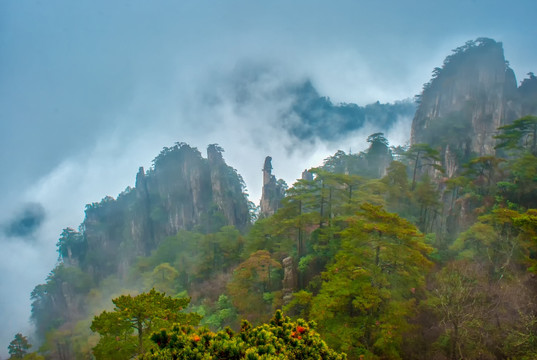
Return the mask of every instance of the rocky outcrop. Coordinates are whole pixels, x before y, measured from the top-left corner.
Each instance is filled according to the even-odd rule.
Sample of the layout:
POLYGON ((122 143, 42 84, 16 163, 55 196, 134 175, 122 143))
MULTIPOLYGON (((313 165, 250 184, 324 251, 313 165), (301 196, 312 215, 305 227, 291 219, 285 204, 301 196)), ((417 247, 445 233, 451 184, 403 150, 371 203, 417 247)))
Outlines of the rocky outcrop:
POLYGON ((497 134, 497 128, 510 123, 516 119, 526 115, 537 114, 537 79, 533 73, 529 73, 529 78, 523 80, 518 89, 515 76, 504 56, 502 43, 487 38, 480 38, 454 50, 453 54, 447 57, 442 68, 434 68, 432 81, 424 85, 423 93, 418 96, 419 105, 412 123, 411 144, 426 143, 439 150, 448 178, 457 175, 461 167, 470 157, 494 155, 496 142, 493 136, 497 134))
MULTIPOLYGON (((243 191, 244 182, 234 169, 225 164, 222 154, 223 150, 216 145, 209 146, 207 159, 203 158, 198 150, 180 142, 170 148, 165 148, 154 160, 154 165, 148 172, 139 167, 134 188, 129 187, 115 199, 107 195, 102 201, 86 205, 85 218, 78 231, 70 228, 64 229, 57 244, 61 260, 50 273, 46 283, 36 286, 32 294, 32 319, 35 323, 38 336, 42 338, 49 331, 58 327, 68 329, 79 320, 91 314, 94 310, 87 308, 88 290, 98 286, 106 277, 132 281, 132 265, 141 256, 149 255, 165 237, 176 235, 181 229, 208 233, 218 231, 223 225, 233 225, 242 230, 250 224, 247 198, 243 191)), ((66 343, 62 352, 67 355, 71 345, 66 343)), ((75 358, 70 355, 50 358, 75 358)))
POLYGON ((304 180, 309 181, 313 181, 313 174, 309 171, 306 169, 302 172, 301 177, 301 179, 304 180))
POLYGON ((374 133, 367 138, 367 141, 370 145, 365 155, 365 159, 367 163, 367 174, 374 178, 381 178, 387 174, 387 169, 393 160, 392 154, 388 144, 388 140, 385 138, 383 133, 374 133))
POLYGON ((510 122, 522 115, 514 72, 505 61, 502 44, 490 39, 479 39, 467 43, 454 51, 452 55, 447 57, 442 68, 436 68, 433 73, 433 79, 427 84, 419 98, 420 103, 413 120, 411 134, 411 144, 426 143, 440 150, 449 174, 456 174, 463 162, 471 156, 481 156, 495 154, 495 141, 493 137, 497 132, 497 128, 510 122))
POLYGON ((266 217, 274 214, 281 205, 281 200, 285 197, 286 183, 282 180, 276 180, 276 177, 272 173, 272 163, 271 165, 272 158, 268 155, 265 159, 264 166, 262 170, 263 174, 263 181, 262 196, 260 202, 260 216, 266 217))
POLYGON ((284 277, 282 283, 283 304, 288 304, 292 299, 292 294, 297 288, 298 282, 298 278, 296 269, 294 265, 293 258, 291 257, 285 257, 282 262, 284 273, 284 277))
POLYGON ((518 94, 520 110, 522 116, 529 115, 537 115, 537 78, 534 73, 530 72, 527 78, 522 81, 520 86, 518 89, 518 94))
POLYGON ((434 228, 442 233, 456 234, 465 227, 472 209, 467 199, 459 198, 456 192, 445 192, 445 178, 452 178, 460 175, 462 166, 472 158, 483 156, 496 155, 496 141, 494 136, 498 134, 498 127, 509 124, 521 117, 537 113, 537 79, 531 72, 518 88, 515 75, 505 59, 502 44, 490 39, 480 38, 454 50, 453 54, 447 57, 442 68, 434 68, 432 81, 424 85, 423 93, 418 96, 419 105, 412 123, 411 136, 411 145, 424 143, 439 151, 443 174, 432 167, 421 167, 421 172, 428 172, 431 178, 435 179, 443 198, 442 216, 437 216, 434 228))
POLYGON ((248 206, 244 192, 245 188, 245 183, 241 176, 232 168, 227 165, 222 156, 222 149, 216 145, 209 145, 207 152, 208 160, 211 184, 212 200, 222 212, 230 225, 233 225, 240 229, 244 229, 250 218, 248 206))
POLYGON ((85 219, 82 226, 87 244, 86 258, 92 260, 85 262, 83 258, 80 265, 91 264, 84 268, 98 279, 114 273, 122 274, 130 262, 138 256, 148 255, 164 237, 175 235, 180 229, 189 230, 197 229, 206 232, 215 231, 224 225, 233 225, 242 230, 249 224, 249 210, 246 196, 243 191, 244 183, 235 170, 227 165, 222 156, 222 149, 215 145, 208 146, 207 159, 203 158, 198 150, 185 144, 178 144, 171 148, 165 148, 154 161, 154 167, 146 173, 141 167, 136 177, 136 184, 134 188, 128 188, 115 199, 107 196, 101 202, 87 205, 85 219))

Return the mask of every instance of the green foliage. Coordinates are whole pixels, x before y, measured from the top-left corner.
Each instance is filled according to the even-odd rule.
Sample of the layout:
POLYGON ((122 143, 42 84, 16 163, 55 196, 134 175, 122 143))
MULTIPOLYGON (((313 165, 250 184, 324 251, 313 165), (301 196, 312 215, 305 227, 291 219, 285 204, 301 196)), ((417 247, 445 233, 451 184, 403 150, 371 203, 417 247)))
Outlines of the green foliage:
POLYGON ((168 263, 162 263, 155 267, 147 280, 148 287, 153 288, 161 292, 174 294, 177 290, 175 282, 179 275, 178 271, 168 263))
POLYGON ((210 207, 207 212, 203 213, 200 218, 200 224, 196 228, 197 231, 203 233, 208 234, 216 232, 221 228, 226 225, 228 221, 225 216, 223 212, 219 209, 217 205, 213 203, 210 207))
MULTIPOLYGON (((218 298, 215 308, 210 312, 204 314, 200 324, 208 327, 212 330, 220 330, 228 326, 235 326, 237 317, 237 309, 233 305, 229 297, 225 294, 221 294, 218 298)), ((199 312, 198 310, 195 311, 199 312)))
POLYGON ((17 333, 14 337, 14 340, 11 341, 8 347, 8 351, 11 359, 23 359, 27 353, 27 350, 31 348, 31 344, 29 344, 27 337, 22 335, 21 333, 17 333))
POLYGON ((524 153, 520 156, 508 162, 508 169, 510 172, 509 180, 509 185, 503 188, 505 190, 502 194, 506 200, 513 202, 527 208, 534 206, 537 202, 537 156, 529 153, 524 153))
POLYGON ((301 258, 300 259, 298 266, 298 270, 301 272, 302 272, 306 271, 310 264, 315 258, 316 257, 312 254, 310 254, 301 258))
POLYGON ((477 261, 486 265, 494 279, 499 279, 505 276, 512 276, 519 266, 525 262, 528 267, 534 262, 530 253, 531 249, 534 245, 536 222, 535 210, 530 210, 522 214, 514 210, 503 208, 497 208, 489 214, 481 216, 468 230, 462 233, 452 246, 453 250, 458 251, 460 258, 477 261))
POLYGON ((45 357, 38 354, 34 352, 33 352, 25 355, 22 359, 25 360, 45 360, 45 357))
POLYGON ((432 286, 434 290, 429 296, 428 303, 437 315, 444 331, 435 346, 449 358, 476 358, 483 356, 498 358, 508 355, 512 358, 529 359, 535 350, 533 338, 534 326, 533 316, 535 307, 533 300, 534 292, 519 280, 525 276, 525 270, 535 271, 535 242, 537 231, 537 210, 531 209, 521 213, 512 209, 498 207, 489 213, 479 217, 477 222, 459 236, 450 249, 458 254, 458 261, 450 263, 437 274, 432 286))
POLYGON ((390 151, 388 140, 385 138, 383 133, 374 133, 367 138, 367 142, 371 144, 368 149, 365 157, 367 161, 367 175, 374 178, 380 178, 383 174, 384 171, 393 160, 391 150, 390 151))
POLYGON ((381 180, 385 185, 387 190, 387 194, 386 198, 388 206, 390 209, 399 213, 407 213, 410 205, 410 188, 407 175, 407 167, 401 162, 397 161, 393 161, 387 169, 387 173, 381 180))
MULTIPOLYGON (((466 61, 471 55, 496 46, 502 43, 498 43, 492 39, 481 37, 474 40, 469 40, 464 45, 452 50, 453 54, 446 57, 441 68, 435 67, 433 71, 432 80, 423 85, 423 96, 428 96, 428 89, 434 89, 439 83, 436 79, 442 79, 451 75, 455 69, 457 69, 461 62, 466 61)), ((422 96, 418 95, 415 100, 419 103, 422 101, 422 96)))
POLYGON ((159 350, 153 350, 142 358, 147 359, 238 359, 267 359, 289 359, 293 360, 322 359, 330 360, 345 359, 345 354, 338 353, 329 348, 314 329, 314 324, 300 319, 294 322, 277 310, 269 324, 265 324, 252 328, 248 322, 244 321, 239 332, 235 333, 228 329, 213 333, 204 329, 196 330, 192 327, 180 326, 175 326, 170 330, 162 330, 152 336, 152 340, 159 346, 159 350))
POLYGON ((291 301, 284 307, 284 311, 289 314, 295 317, 305 318, 309 318, 310 316, 311 307, 312 303, 313 295, 312 293, 304 290, 300 290, 300 291, 293 293, 291 301))
POLYGON ((436 185, 431 180, 428 175, 424 175, 421 180, 417 185, 412 194, 416 206, 413 212, 418 214, 416 222, 421 231, 426 233, 433 230, 432 224, 435 219, 437 210, 440 205, 439 199, 439 195, 436 189, 436 185))
POLYGON ((258 321, 272 310, 272 297, 267 297, 266 293, 270 293, 276 290, 281 284, 281 264, 273 259, 268 251, 261 250, 254 253, 234 270, 233 277, 229 283, 227 288, 234 305, 242 315, 251 321, 258 321))
POLYGON ((80 321, 79 321, 71 328, 64 327, 59 329, 52 330, 46 333, 45 340, 39 349, 39 353, 43 355, 48 359, 66 359, 89 360, 94 359, 92 352, 92 348, 97 344, 99 336, 91 332, 90 328, 92 316, 80 321))
POLYGON ((514 328, 510 329, 506 339, 503 344, 505 353, 510 355, 514 359, 529 360, 537 358, 537 316, 533 313, 520 313, 520 320, 514 328))
POLYGON ((343 173, 357 174, 361 172, 361 168, 364 166, 365 162, 363 158, 360 154, 346 154, 343 150, 338 150, 333 156, 329 157, 324 160, 323 169, 329 172, 334 173, 345 174, 343 173))
MULTIPOLYGON (((416 144, 388 166, 384 179, 373 179, 368 163, 393 156, 382 133, 369 136, 370 149, 357 155, 338 151, 320 168, 310 169, 312 180, 300 180, 287 191, 281 207, 273 216, 259 219, 246 233, 227 225, 228 210, 208 201, 197 223, 166 238, 169 209, 189 195, 187 191, 173 191, 174 181, 188 181, 177 161, 201 159, 198 151, 181 145, 165 151, 150 172, 164 172, 167 178, 157 185, 171 191, 167 200, 150 193, 150 205, 142 210, 153 228, 144 234, 148 240, 136 245, 131 238, 137 227, 124 226, 129 215, 119 212, 119 202, 128 201, 130 211, 143 213, 135 204, 136 189, 87 207, 87 217, 96 223, 77 231, 65 228, 57 244, 61 262, 32 293, 32 315, 40 334, 47 334, 40 352, 50 358, 90 359, 93 346, 96 358, 125 359, 153 350, 149 358, 194 357, 300 358, 301 340, 288 334, 286 340, 273 337, 274 329, 261 326, 254 336, 252 326, 246 325, 238 335, 224 327, 238 328, 240 317, 257 324, 267 320, 275 309, 283 308, 288 315, 317 321, 319 332, 332 348, 348 353, 350 358, 380 359, 479 358, 533 358, 535 353, 535 283, 526 271, 537 272, 537 210, 531 209, 537 202, 537 157, 530 151, 533 138, 529 134, 510 150, 513 156, 502 159, 491 156, 470 159, 459 176, 446 179, 429 178, 431 171, 441 171, 439 153, 428 145, 416 144), (200 317, 175 317, 157 291, 173 295, 171 299, 192 295, 194 311, 204 316, 200 323, 216 333, 180 324, 173 328, 174 321, 197 323, 200 317), (92 328, 99 334, 88 332, 92 319, 114 295, 143 291, 153 287, 154 299, 117 297, 116 309, 95 317, 92 328), (107 236, 108 253, 87 246, 87 236, 107 236), (166 327, 159 340, 161 347, 150 341, 150 333, 166 327), (284 281, 281 261, 290 256, 292 260, 284 281), (432 275, 430 258, 437 262, 432 275)), ((225 197, 239 190, 226 184, 239 175, 231 168, 221 168, 224 173, 221 189, 225 197)), ((197 172, 207 171, 207 160, 203 160, 197 172)), ((216 157, 222 150, 215 146, 216 157)))
POLYGON ((499 128, 500 134, 494 137, 499 141, 496 147, 498 149, 504 149, 512 151, 519 152, 523 150, 527 151, 537 157, 537 116, 528 115, 528 116, 523 117, 516 120, 511 124, 503 126, 499 128))
POLYGON ((337 253, 333 262, 323 274, 323 282, 319 294, 313 298, 310 315, 318 324, 321 332, 331 345, 354 356, 375 354, 386 359, 397 359, 405 331, 409 330, 409 317, 416 312, 416 294, 421 292, 425 282, 425 275, 431 264, 426 255, 433 250, 424 243, 415 227, 395 214, 387 213, 380 207, 365 203, 358 214, 348 219, 348 227, 342 231, 342 250, 337 253))
POLYGON ((45 284, 37 285, 31 293, 32 307, 31 319, 36 323, 39 332, 43 334, 59 325, 66 320, 70 320, 76 316, 76 312, 84 310, 83 304, 73 303, 76 307, 66 311, 67 305, 66 293, 75 296, 84 296, 94 285, 91 276, 83 271, 78 267, 65 265, 60 262, 50 273, 45 284))
POLYGON ((384 133, 378 132, 379 133, 375 133, 368 136, 367 141, 369 143, 370 143, 372 147, 375 144, 381 144, 385 146, 386 147, 388 147, 389 143, 387 139, 384 137, 384 133))
POLYGON ((481 354, 492 355, 486 345, 481 330, 485 325, 485 318, 492 305, 487 298, 486 283, 479 273, 472 269, 470 264, 463 262, 450 264, 436 275, 437 284, 428 301, 428 305, 432 307, 445 331, 444 336, 439 338, 436 344, 449 358, 475 358, 481 354))
POLYGON ((74 258, 79 261, 83 259, 84 256, 87 249, 87 244, 82 233, 76 231, 71 228, 65 228, 62 232, 56 246, 59 254, 59 258, 65 261, 72 262, 74 258))
POLYGON ((414 144, 402 155, 405 157, 412 163, 412 167, 413 171, 412 180, 411 190, 414 190, 417 179, 418 171, 420 169, 432 167, 434 169, 443 173, 443 169, 440 163, 439 151, 430 147, 428 144, 421 143, 419 144, 414 144))
POLYGON ((91 325, 91 330, 100 334, 102 338, 93 350, 97 359, 127 359, 137 354, 141 355, 152 345, 149 339, 151 332, 161 327, 170 326, 175 323, 196 325, 200 319, 199 315, 192 313, 187 314, 182 312, 188 305, 190 300, 186 298, 175 299, 152 289, 151 291, 136 296, 124 295, 112 300, 115 306, 113 312, 105 311, 95 317, 91 325))
POLYGON ((496 147, 499 151, 506 150, 508 154, 507 161, 504 167, 507 174, 506 178, 498 179, 498 191, 502 199, 505 203, 516 204, 524 208, 534 207, 537 202, 537 116, 526 116, 516 120, 511 124, 503 126, 499 128, 499 133, 495 138, 499 141, 496 147))
POLYGON ((356 175, 363 176, 369 178, 380 178, 385 170, 393 159, 393 155, 387 139, 385 138, 383 133, 375 133, 368 136, 367 141, 370 145, 366 151, 355 154, 347 154, 343 151, 339 150, 332 156, 325 159, 322 170, 332 173, 356 175))
POLYGON ((293 216, 296 209, 297 208, 286 202, 285 209, 281 209, 272 217, 260 219, 253 225, 246 237, 242 256, 247 257, 252 253, 259 250, 265 250, 279 257, 292 252, 295 243, 293 233, 293 229, 289 227, 289 221, 288 217, 293 216))
POLYGON ((489 195, 495 192, 495 185, 503 176, 503 172, 500 166, 507 160, 493 156, 483 156, 477 158, 471 159, 468 163, 463 166, 467 169, 463 173, 463 175, 471 180, 476 188, 478 193, 482 195, 489 195))
POLYGON ((224 226, 215 233, 204 234, 196 232, 182 230, 175 236, 166 238, 152 253, 148 258, 139 258, 135 273, 137 277, 139 272, 144 273, 146 288, 155 287, 159 290, 159 281, 163 282, 161 290, 170 293, 174 293, 181 290, 187 290, 194 285, 210 279, 216 273, 230 270, 240 262, 240 256, 244 241, 239 231, 234 226, 224 226), (166 267, 168 276, 164 276, 163 264, 167 264, 166 267), (160 271, 160 279, 155 273, 160 271))

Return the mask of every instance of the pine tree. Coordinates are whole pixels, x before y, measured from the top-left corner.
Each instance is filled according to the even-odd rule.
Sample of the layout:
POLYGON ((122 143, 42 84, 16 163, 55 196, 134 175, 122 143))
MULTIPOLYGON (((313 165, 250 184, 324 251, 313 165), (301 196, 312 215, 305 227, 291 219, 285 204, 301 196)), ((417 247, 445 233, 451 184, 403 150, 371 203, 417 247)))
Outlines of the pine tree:
POLYGON ((22 359, 27 354, 27 350, 31 348, 31 344, 29 344, 27 337, 22 335, 21 333, 17 333, 14 338, 11 342, 8 347, 8 351, 11 356, 10 359, 22 359))

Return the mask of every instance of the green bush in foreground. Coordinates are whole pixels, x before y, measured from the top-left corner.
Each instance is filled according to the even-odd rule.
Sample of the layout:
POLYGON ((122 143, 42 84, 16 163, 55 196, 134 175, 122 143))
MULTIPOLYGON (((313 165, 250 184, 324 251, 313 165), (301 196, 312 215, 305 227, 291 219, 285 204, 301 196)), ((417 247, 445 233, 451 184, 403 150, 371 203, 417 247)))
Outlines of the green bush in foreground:
POLYGON ((307 323, 301 319, 294 322, 288 317, 284 317, 281 311, 277 311, 269 324, 265 324, 252 328, 248 321, 243 321, 241 329, 237 334, 228 328, 216 333, 211 332, 206 329, 196 329, 191 326, 175 326, 170 330, 163 330, 152 335, 151 339, 158 345, 158 349, 152 351, 144 356, 144 359, 241 359, 309 359, 342 360, 346 359, 346 354, 338 353, 328 347, 317 332, 313 330, 314 323, 307 323))

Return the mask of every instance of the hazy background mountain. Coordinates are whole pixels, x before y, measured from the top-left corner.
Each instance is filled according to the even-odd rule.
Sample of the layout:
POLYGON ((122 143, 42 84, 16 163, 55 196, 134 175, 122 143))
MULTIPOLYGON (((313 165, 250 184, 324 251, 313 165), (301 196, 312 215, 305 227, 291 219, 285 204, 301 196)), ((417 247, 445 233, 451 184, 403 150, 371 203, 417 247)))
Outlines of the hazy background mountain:
POLYGON ((135 181, 133 175, 141 165, 147 167, 161 148, 182 140, 202 149, 209 143, 219 143, 225 150, 224 159, 244 176, 253 201, 257 201, 261 188, 261 169, 265 155, 272 155, 276 175, 291 183, 304 168, 315 165, 337 149, 358 151, 366 146, 364 139, 381 126, 392 143, 404 142, 410 135, 410 104, 395 102, 413 97, 429 79, 431 70, 454 48, 470 39, 486 35, 504 43, 505 54, 519 79, 534 68, 536 28, 531 26, 536 5, 531 1, 521 1, 510 7, 499 1, 463 1, 441 5, 423 1, 361 4, 351 1, 333 2, 272 2, 263 6, 240 0, 218 4, 163 1, 158 4, 133 1, 71 3, 66 1, 5 1, 0 4, 0 155, 4 171, 0 179, 2 202, 0 209, 1 242, 0 316, 4 321, 0 338, 3 352, 16 331, 28 331, 29 294, 34 285, 42 282, 56 260, 55 245, 63 227, 80 225, 85 204, 99 201, 105 194, 116 195, 135 181), (328 130, 321 121, 330 118, 328 130))

